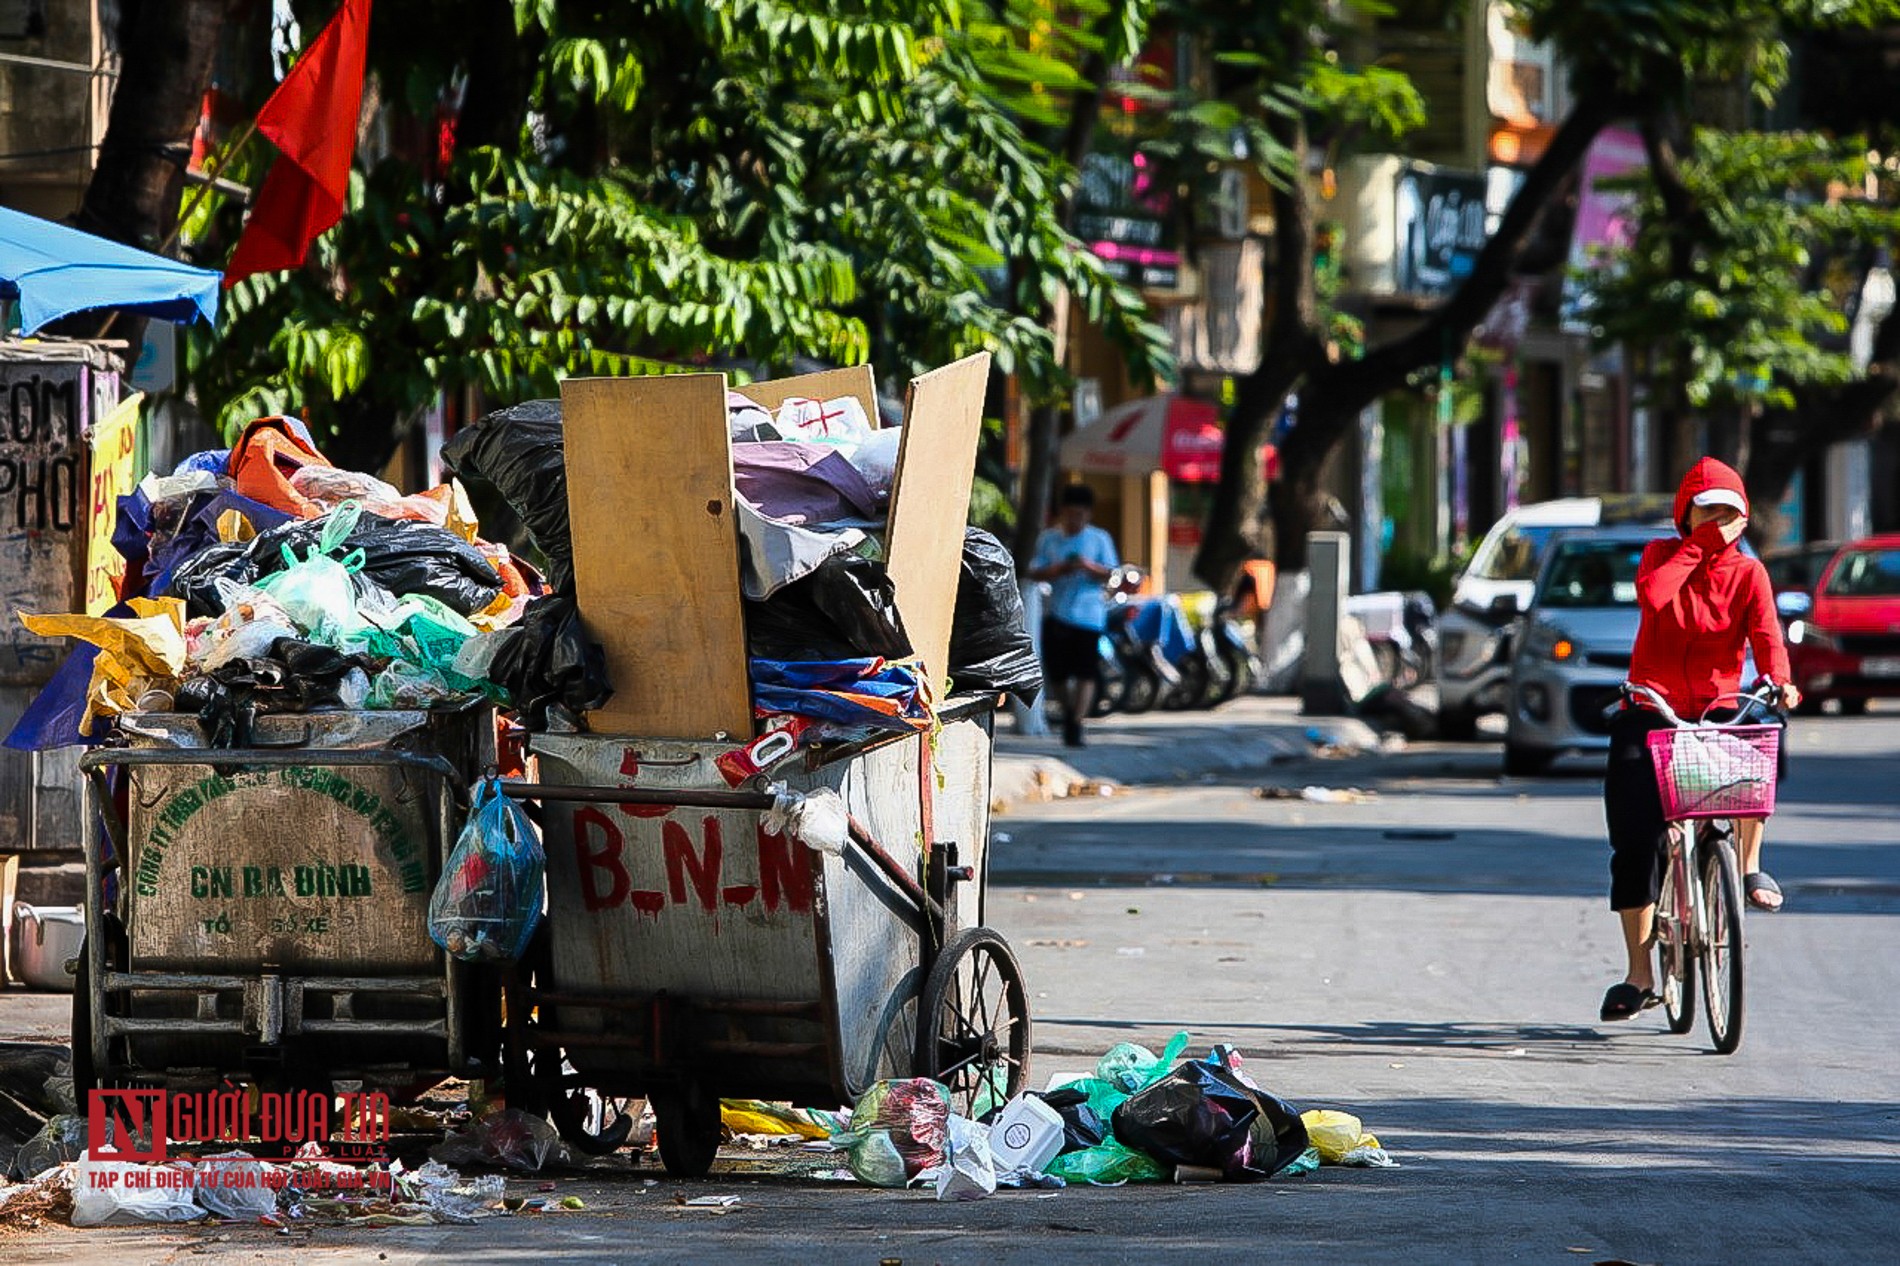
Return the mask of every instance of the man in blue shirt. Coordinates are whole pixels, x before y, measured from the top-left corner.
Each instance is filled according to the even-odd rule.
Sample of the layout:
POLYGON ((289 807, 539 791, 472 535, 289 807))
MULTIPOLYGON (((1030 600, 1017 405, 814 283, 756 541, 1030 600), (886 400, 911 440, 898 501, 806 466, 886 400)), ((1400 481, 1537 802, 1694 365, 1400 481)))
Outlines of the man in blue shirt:
POLYGON ((1064 743, 1070 746, 1083 746, 1082 723, 1092 706, 1100 681, 1099 640, 1105 628, 1108 608, 1105 584, 1120 562, 1110 534, 1090 524, 1094 501, 1092 490, 1084 485, 1068 485, 1061 491, 1057 524, 1040 534, 1029 574, 1033 580, 1052 582, 1053 590, 1040 638, 1046 677, 1064 708, 1064 743))

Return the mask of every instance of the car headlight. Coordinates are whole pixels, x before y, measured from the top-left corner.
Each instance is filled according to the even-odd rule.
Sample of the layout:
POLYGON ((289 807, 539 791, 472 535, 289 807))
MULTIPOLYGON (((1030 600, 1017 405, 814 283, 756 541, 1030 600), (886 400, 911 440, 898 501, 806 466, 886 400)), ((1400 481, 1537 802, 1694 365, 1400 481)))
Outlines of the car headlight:
POLYGON ((1535 658, 1546 659, 1561 663, 1572 660, 1580 654, 1578 646, 1563 630, 1553 625, 1540 624, 1532 627, 1526 637, 1523 650, 1525 654, 1535 658))
POLYGON ((1797 619, 1789 625, 1787 637, 1790 644, 1828 651, 1838 652, 1840 648, 1837 638, 1821 629, 1810 621, 1797 619))

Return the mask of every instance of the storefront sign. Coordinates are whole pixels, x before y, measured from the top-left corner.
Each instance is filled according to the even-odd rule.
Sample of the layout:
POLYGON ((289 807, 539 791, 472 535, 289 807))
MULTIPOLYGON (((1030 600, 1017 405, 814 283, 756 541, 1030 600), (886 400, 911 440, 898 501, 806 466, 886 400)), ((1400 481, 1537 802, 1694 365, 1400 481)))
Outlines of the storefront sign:
POLYGON ((1400 292, 1436 298, 1451 292, 1469 275, 1487 239, 1486 184, 1483 175, 1414 166, 1400 174, 1396 183, 1397 281, 1400 292))
POLYGON ((118 585, 125 568, 125 560, 113 546, 112 539, 118 511, 118 497, 130 495, 137 483, 141 395, 132 395, 94 428, 91 437, 91 468, 89 481, 85 587, 85 610, 88 615, 101 616, 118 602, 118 585))

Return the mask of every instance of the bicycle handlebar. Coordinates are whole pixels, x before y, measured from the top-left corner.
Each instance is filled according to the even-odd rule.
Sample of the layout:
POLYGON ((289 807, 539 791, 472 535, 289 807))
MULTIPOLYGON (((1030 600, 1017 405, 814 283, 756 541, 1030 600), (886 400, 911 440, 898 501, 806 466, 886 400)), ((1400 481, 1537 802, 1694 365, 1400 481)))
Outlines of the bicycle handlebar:
MULTIPOLYGON (((1683 720, 1655 689, 1637 683, 1626 681, 1619 688, 1619 704, 1606 711, 1606 717, 1611 716, 1631 699, 1640 696, 1652 703, 1673 726, 1682 728, 1692 724, 1683 720)), ((1782 699, 1782 687, 1771 680, 1765 680, 1755 690, 1746 693, 1734 692, 1718 695, 1705 709, 1699 723, 1707 723, 1708 713, 1725 701, 1732 699, 1772 707, 1782 699)), ((1747 710, 1745 706, 1741 711, 1744 715, 1747 710)))

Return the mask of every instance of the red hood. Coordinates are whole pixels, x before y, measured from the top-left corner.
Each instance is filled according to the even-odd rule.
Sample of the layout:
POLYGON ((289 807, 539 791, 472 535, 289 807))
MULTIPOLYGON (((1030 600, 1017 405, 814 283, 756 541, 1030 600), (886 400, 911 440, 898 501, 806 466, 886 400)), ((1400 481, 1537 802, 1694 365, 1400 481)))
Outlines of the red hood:
POLYGON ((1705 457, 1697 462, 1685 476, 1679 488, 1674 505, 1674 521, 1682 531, 1695 496, 1717 488, 1736 492, 1747 505, 1747 498, 1742 478, 1733 468, 1711 457, 1705 457))

